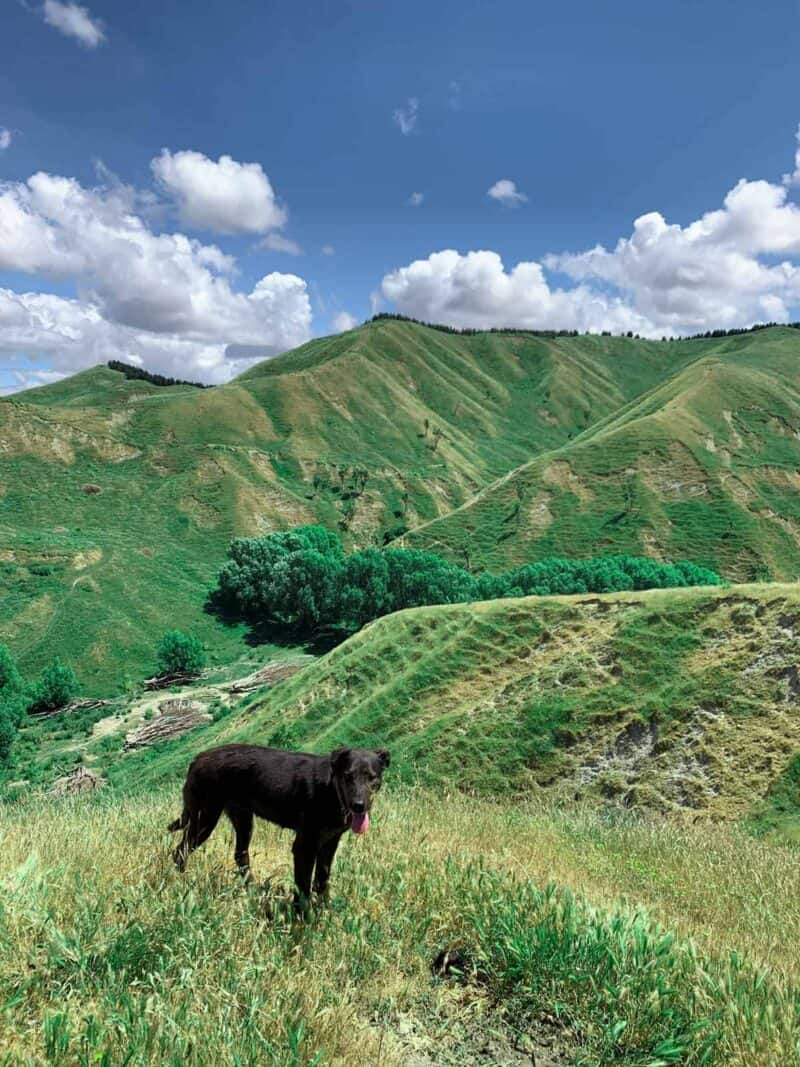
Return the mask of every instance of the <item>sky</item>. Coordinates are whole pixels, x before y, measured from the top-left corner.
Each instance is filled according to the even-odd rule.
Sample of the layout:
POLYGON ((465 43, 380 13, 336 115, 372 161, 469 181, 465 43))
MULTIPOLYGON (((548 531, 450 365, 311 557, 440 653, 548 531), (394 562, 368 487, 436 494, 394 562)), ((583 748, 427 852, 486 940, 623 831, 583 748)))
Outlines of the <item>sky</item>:
POLYGON ((4 0, 0 17, 0 392, 41 384, 113 358, 189 379, 222 383, 252 364, 315 337, 349 329, 381 309, 454 325, 626 331, 658 337, 800 317, 800 8, 795 0, 637 3, 588 0, 403 1, 141 0, 135 5, 119 0, 4 0))

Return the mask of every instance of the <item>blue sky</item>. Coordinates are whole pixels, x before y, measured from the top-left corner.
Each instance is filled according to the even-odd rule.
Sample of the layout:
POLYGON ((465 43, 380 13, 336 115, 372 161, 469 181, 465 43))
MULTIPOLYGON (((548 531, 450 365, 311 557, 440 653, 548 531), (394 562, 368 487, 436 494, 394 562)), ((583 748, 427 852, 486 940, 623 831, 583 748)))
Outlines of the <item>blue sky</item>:
POLYGON ((514 325, 626 329, 656 335, 800 316, 800 159, 798 153, 800 16, 796 2, 612 3, 450 2, 264 2, 140 3, 8 0, 0 17, 4 50, 0 77, 0 255, 0 387, 18 387, 113 356, 220 381, 254 359, 369 316, 373 305, 464 325, 514 325))

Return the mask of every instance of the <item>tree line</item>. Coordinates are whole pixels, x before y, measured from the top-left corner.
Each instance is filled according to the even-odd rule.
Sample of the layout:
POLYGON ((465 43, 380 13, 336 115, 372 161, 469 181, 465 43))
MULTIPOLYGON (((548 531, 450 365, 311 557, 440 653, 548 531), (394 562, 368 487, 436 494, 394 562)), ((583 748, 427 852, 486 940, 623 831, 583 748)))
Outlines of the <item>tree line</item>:
POLYGON ((111 369, 121 373, 130 380, 141 380, 160 387, 179 385, 185 385, 201 389, 211 388, 211 386, 198 382, 174 378, 148 371, 146 369, 117 360, 109 360, 107 366, 111 369))
MULTIPOLYGON (((445 324, 431 323, 397 313, 381 312, 372 316, 370 322, 390 320, 412 323, 445 333, 466 336, 485 334, 521 335, 549 339, 565 337, 598 336, 590 331, 566 330, 555 330, 506 327, 494 327, 483 329, 466 327, 458 328, 445 324)), ((769 322, 756 324, 746 327, 710 330, 696 334, 671 337, 663 336, 661 341, 709 339, 731 337, 755 332, 780 326, 793 329, 800 329, 800 322, 783 323, 769 322)), ((616 336, 642 340, 641 335, 628 330, 616 336)), ((600 336, 607 337, 614 336, 611 331, 603 330, 600 336)))
POLYGON ((252 623, 285 626, 307 635, 333 628, 351 633, 374 619, 404 608, 533 595, 577 594, 721 584, 721 578, 713 570, 685 561, 666 564, 647 558, 622 555, 585 559, 549 558, 499 574, 473 574, 435 554, 417 549, 390 548, 383 550, 369 548, 347 554, 337 534, 320 526, 302 526, 289 531, 233 540, 211 599, 221 610, 252 623))

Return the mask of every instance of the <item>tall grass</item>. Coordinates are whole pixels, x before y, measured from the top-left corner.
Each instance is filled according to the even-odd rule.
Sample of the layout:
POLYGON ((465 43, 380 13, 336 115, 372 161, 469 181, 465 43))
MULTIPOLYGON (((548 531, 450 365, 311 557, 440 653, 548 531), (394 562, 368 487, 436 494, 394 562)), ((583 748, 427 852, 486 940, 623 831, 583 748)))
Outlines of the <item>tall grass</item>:
POLYGON ((80 1064, 402 1064, 414 1049, 441 1063, 474 1063, 488 1032, 508 1044, 554 1042, 568 1062, 580 1064, 788 1064, 798 1060, 797 908, 800 868, 796 854, 760 843, 713 837, 711 832, 604 824, 593 816, 566 817, 415 791, 382 795, 368 838, 345 840, 334 873, 332 905, 307 924, 294 925, 289 910, 289 835, 260 824, 252 849, 257 885, 245 889, 231 870, 231 833, 221 828, 180 877, 172 868, 164 825, 176 814, 177 794, 122 801, 111 797, 61 803, 39 801, 3 813, 0 871, 0 1062, 80 1064), (449 977, 435 977, 431 962, 450 947, 459 966, 449 977), (760 934, 775 959, 732 951, 736 942, 756 947, 760 934), (690 910, 672 888, 685 879, 695 898, 690 910), (622 902, 632 892, 649 900, 648 913, 622 902), (762 921, 752 905, 762 900, 762 921))

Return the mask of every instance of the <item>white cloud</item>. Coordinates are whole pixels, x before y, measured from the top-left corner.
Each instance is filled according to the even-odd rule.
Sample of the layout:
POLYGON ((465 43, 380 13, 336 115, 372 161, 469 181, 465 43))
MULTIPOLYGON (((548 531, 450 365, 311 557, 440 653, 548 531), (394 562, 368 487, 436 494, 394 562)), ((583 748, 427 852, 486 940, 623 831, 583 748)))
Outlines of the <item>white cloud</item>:
POLYGON ((447 249, 410 264, 383 277, 382 295, 404 313, 422 319, 466 327, 511 326, 617 332, 629 330, 654 337, 800 318, 800 207, 789 199, 789 184, 741 180, 726 195, 721 207, 684 226, 668 223, 658 211, 636 218, 631 236, 621 238, 611 250, 600 246, 580 252, 546 256, 542 262, 521 262, 506 270, 499 256, 493 251, 461 253, 447 249), (573 285, 559 288, 545 271, 567 275, 573 285))
POLYGON ((459 111, 461 108, 462 87, 460 82, 453 80, 449 83, 447 101, 448 107, 454 111, 459 111))
POLYGON ((783 179, 784 185, 790 186, 793 185, 800 185, 800 125, 798 125, 796 136, 797 147, 795 154, 795 168, 793 172, 785 175, 783 179))
POLYGON ((514 326, 533 329, 548 328, 641 331, 648 323, 619 300, 579 287, 568 291, 549 288, 542 266, 535 262, 518 263, 511 271, 506 271, 499 255, 492 251, 474 251, 463 255, 453 250, 445 250, 414 262, 384 277, 381 294, 405 314, 428 321, 446 323, 459 327, 486 328, 494 326, 514 326))
POLYGON ((399 128, 402 134, 407 136, 415 130, 418 119, 419 102, 417 98, 409 98, 405 107, 399 108, 394 111, 393 116, 394 121, 399 128))
POLYGON ((632 236, 620 239, 610 252, 601 246, 576 254, 564 254, 545 258, 546 265, 578 281, 610 284, 625 295, 627 302, 653 324, 653 331, 697 332, 710 328, 725 328, 765 320, 787 320, 790 307, 800 301, 800 266, 789 257, 800 255, 800 207, 788 201, 786 187, 767 182, 742 180, 726 195, 722 208, 708 213, 685 227, 669 223, 656 211, 635 219, 632 236))
POLYGON ((99 19, 93 18, 88 9, 76 3, 64 3, 59 0, 45 0, 41 12, 45 22, 65 35, 71 37, 87 48, 94 49, 106 40, 103 24, 99 19))
POLYGON ((330 244, 324 244, 321 249, 321 253, 326 256, 331 256, 335 255, 335 247, 330 244))
POLYGON ((515 182, 509 179, 500 179, 491 186, 487 192, 488 196, 507 207, 514 207, 527 201, 527 196, 517 189, 515 182))
POLYGON ((418 207, 423 203, 424 199, 424 194, 421 192, 413 192, 409 198, 408 204, 413 207, 418 207))
POLYGON ((373 316, 379 312, 383 304, 383 300, 382 293, 376 289, 370 292, 369 297, 371 312, 373 316))
POLYGON ((334 317, 332 323, 332 328, 335 333, 343 332, 354 329, 359 324, 359 320, 347 311, 340 311, 334 317))
POLYGON ((161 188, 176 202, 181 222, 188 227, 225 234, 262 234, 285 225, 287 213, 278 203, 269 180, 259 163, 241 163, 224 154, 216 162, 197 151, 180 151, 173 154, 166 147, 151 163, 151 168, 161 188))
POLYGON ((297 242, 279 233, 271 233, 260 242, 260 246, 273 251, 284 253, 295 256, 299 256, 303 254, 303 249, 297 242))
POLYGON ((48 357, 54 369, 67 372, 115 357, 129 361, 138 356, 153 369, 219 382, 247 361, 272 355, 309 339, 312 313, 305 282, 293 274, 272 273, 261 279, 249 293, 236 290, 231 282, 236 272, 236 261, 214 245, 205 245, 180 233, 154 233, 136 210, 140 197, 124 184, 87 190, 75 180, 39 172, 23 183, 0 183, 0 269, 72 280, 79 299, 68 300, 45 293, 20 293, 2 289, 0 308, 0 347, 7 352, 48 357))
POLYGON ((12 133, 7 127, 0 127, 0 150, 4 150, 10 147, 12 140, 12 133))

